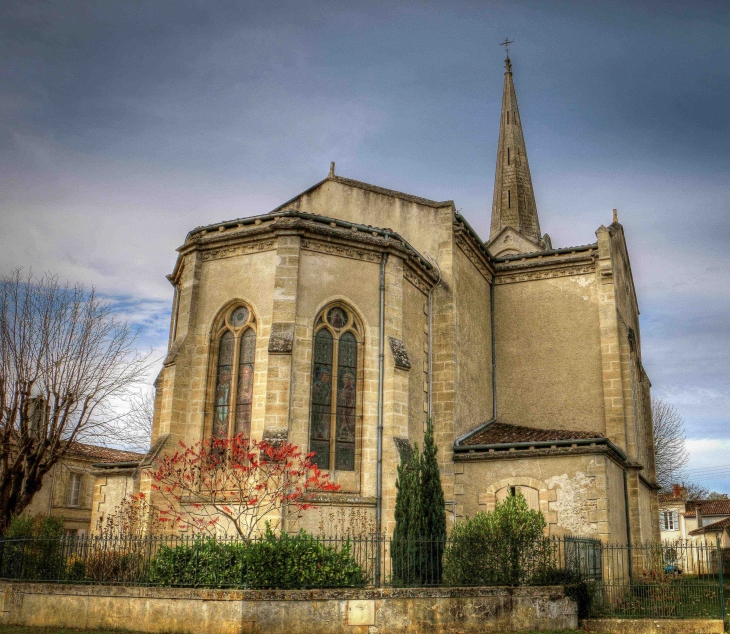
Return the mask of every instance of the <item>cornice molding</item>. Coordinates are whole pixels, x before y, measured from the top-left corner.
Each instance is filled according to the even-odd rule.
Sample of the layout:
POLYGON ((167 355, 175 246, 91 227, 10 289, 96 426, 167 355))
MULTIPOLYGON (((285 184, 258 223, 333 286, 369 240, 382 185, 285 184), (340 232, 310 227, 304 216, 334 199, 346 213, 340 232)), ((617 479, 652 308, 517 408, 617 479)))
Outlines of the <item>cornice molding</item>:
POLYGON ((309 238, 301 240, 301 249, 331 255, 353 259, 376 263, 380 262, 381 256, 380 252, 364 249, 360 249, 323 241, 309 238))
POLYGON ((503 274, 498 273, 494 283, 498 285, 538 280, 596 273, 595 265, 593 263, 578 266, 568 266, 553 268, 546 270, 539 270, 525 271, 503 274))
POLYGON ((457 231, 455 237, 456 244, 458 245, 461 250, 474 265, 484 278, 491 283, 493 275, 486 263, 486 259, 473 248, 463 231, 457 231))
POLYGON ((216 249, 201 250, 201 260, 208 261, 236 256, 273 250, 276 249, 276 239, 244 244, 232 246, 223 247, 216 249))

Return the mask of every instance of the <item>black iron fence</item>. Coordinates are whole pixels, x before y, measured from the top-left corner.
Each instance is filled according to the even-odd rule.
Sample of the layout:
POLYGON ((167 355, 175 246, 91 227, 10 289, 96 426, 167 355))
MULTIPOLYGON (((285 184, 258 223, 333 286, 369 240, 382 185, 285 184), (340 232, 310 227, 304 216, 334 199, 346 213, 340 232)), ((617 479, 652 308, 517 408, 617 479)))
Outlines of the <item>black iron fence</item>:
POLYGON ((705 618, 726 619, 723 567, 723 559, 727 560, 727 555, 718 542, 680 541, 675 543, 647 544, 638 546, 616 545, 602 545, 603 571, 602 579, 588 584, 588 615, 595 617, 607 616, 621 618, 705 618))
POLYGON ((224 588, 311 588, 315 587, 414 586, 543 585, 578 579, 599 579, 601 575, 601 545, 597 540, 568 537, 537 540, 528 544, 490 544, 483 541, 410 539, 404 540, 373 536, 351 537, 317 537, 302 534, 261 537, 246 541, 228 537, 208 538, 185 536, 162 536, 111 538, 91 537, 66 537, 59 539, 0 539, 0 579, 72 583, 145 585, 224 588))
POLYGON ((98 584, 115 584, 214 588, 286 588, 532 585, 562 584, 579 602, 583 616, 638 618, 725 618, 723 562, 729 555, 715 543, 684 542, 635 546, 604 544, 597 540, 573 537, 547 538, 524 543, 490 543, 484 540, 420 539, 397 540, 373 535, 357 537, 319 537, 300 535, 270 535, 248 540, 220 537, 162 536, 111 538, 91 537, 51 539, 0 539, 0 580, 98 584))

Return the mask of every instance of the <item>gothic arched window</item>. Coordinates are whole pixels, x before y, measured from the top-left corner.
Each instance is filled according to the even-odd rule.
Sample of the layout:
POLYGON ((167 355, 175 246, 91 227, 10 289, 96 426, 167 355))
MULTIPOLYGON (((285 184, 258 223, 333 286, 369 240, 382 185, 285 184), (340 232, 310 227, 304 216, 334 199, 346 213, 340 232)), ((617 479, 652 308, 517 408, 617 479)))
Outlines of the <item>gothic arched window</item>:
POLYGON ((255 350, 256 340, 255 319, 252 312, 247 307, 238 305, 227 311, 215 336, 217 343, 217 361, 215 369, 215 387, 212 431, 215 436, 235 435, 241 433, 246 437, 250 436, 253 395, 255 350))
POLYGON ((352 311, 343 305, 337 304, 322 311, 315 323, 312 377, 310 435, 310 451, 316 453, 312 461, 321 468, 348 471, 355 471, 356 444, 358 427, 358 392, 361 375, 359 362, 362 331, 352 311))

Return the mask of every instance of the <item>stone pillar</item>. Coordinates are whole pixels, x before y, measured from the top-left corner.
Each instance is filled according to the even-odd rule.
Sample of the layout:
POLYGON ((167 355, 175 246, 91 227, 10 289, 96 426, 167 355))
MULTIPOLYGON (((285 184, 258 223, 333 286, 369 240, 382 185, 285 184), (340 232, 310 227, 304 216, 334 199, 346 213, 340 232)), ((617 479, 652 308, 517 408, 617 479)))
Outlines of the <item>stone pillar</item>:
POLYGON ((386 265, 385 278, 384 388, 383 393, 383 476, 382 483, 383 505, 383 530, 388 534, 392 534, 395 526, 394 516, 396 492, 395 483, 397 473, 394 467, 401 460, 393 438, 408 438, 409 401, 408 396, 408 371, 395 367, 395 361, 387 338, 403 339, 403 304, 404 264, 402 259, 391 254, 386 265))
POLYGON ((296 307, 300 254, 300 236, 285 233, 278 236, 277 247, 277 262, 274 286, 274 295, 271 326, 268 345, 269 354, 266 383, 266 401, 263 440, 288 440, 290 402, 292 371, 292 354, 296 324, 296 307))
POLYGON ((621 351, 610 248, 610 237, 608 229, 602 226, 597 231, 599 255, 596 265, 596 273, 598 280, 598 299, 602 368, 605 424, 607 437, 623 450, 627 451, 627 439, 624 406, 621 358, 621 351))
POLYGON ((442 276, 442 282, 433 294, 433 358, 432 413, 435 441, 438 447, 438 459, 447 512, 447 522, 453 522, 456 516, 463 514, 463 509, 459 509, 454 494, 454 465, 452 457, 455 438, 455 427, 454 423, 455 407, 456 355, 455 306, 452 288, 454 251, 453 218, 452 209, 443 212, 441 219, 441 234, 446 237, 439 244, 438 260, 442 276))

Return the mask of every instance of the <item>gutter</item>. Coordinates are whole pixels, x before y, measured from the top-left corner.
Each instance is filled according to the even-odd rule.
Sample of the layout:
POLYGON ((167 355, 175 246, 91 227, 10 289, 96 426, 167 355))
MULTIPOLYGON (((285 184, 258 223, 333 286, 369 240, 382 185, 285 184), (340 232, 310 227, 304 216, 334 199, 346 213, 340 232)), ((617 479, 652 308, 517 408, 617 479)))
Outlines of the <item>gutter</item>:
POLYGON ((128 468, 137 467, 142 461, 142 459, 134 461, 124 461, 109 463, 111 462, 99 463, 92 463, 91 467, 98 469, 128 468))

